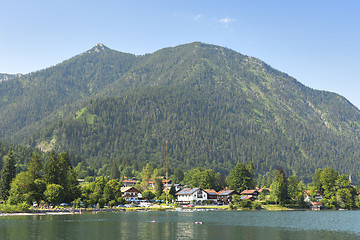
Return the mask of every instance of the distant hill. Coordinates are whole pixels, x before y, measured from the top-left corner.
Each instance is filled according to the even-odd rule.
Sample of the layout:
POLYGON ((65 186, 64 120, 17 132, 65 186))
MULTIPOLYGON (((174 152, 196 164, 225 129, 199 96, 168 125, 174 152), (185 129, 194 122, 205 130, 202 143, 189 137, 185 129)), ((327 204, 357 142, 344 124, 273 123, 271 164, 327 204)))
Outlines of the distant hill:
POLYGON ((21 77, 23 75, 21 74, 10 74, 0 73, 0 82, 9 80, 10 79, 17 77, 21 77))
POLYGON ((289 175, 295 173, 304 179, 309 180, 315 169, 331 165, 342 173, 351 174, 354 181, 358 181, 360 150, 359 143, 360 111, 339 94, 308 88, 295 79, 255 58, 246 56, 226 48, 197 42, 160 50, 143 56, 118 52, 99 44, 88 51, 50 68, 2 83, 0 87, 0 134, 2 138, 47 150, 53 147, 58 150, 68 149, 83 156, 93 166, 100 167, 104 164, 115 159, 130 159, 134 162, 144 163, 149 161, 164 164, 165 140, 169 141, 169 158, 172 166, 181 166, 185 168, 200 166, 210 167, 225 174, 239 162, 253 162, 258 173, 263 174, 281 165, 289 175))

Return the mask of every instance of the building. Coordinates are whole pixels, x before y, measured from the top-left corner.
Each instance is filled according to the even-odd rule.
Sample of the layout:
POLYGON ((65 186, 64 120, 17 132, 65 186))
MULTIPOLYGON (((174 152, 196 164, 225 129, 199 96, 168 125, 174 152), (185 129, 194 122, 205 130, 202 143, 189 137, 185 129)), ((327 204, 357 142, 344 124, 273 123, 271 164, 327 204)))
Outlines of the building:
MULTIPOLYGON (((312 190, 306 190, 305 193, 304 201, 307 202, 311 202, 312 196, 310 195, 311 191, 312 190)), ((320 192, 316 190, 315 189, 315 193, 316 193, 314 198, 316 199, 316 202, 320 202, 323 198, 323 194, 320 192)))
POLYGON ((123 182, 122 182, 124 187, 131 187, 136 185, 137 181, 138 180, 123 180, 123 182))
POLYGON ((245 190, 240 193, 240 195, 250 196, 256 198, 258 198, 259 193, 258 190, 254 189, 252 190, 245 190))
POLYGON ((176 193, 177 198, 177 202, 181 204, 191 204, 189 203, 197 204, 206 202, 209 199, 207 198, 208 194, 202 189, 198 188, 185 188, 176 193))
POLYGON ((224 204, 228 204, 232 202, 233 202, 233 196, 236 195, 240 195, 237 191, 233 190, 224 189, 226 190, 222 190, 217 193, 217 202, 220 203, 224 204))
POLYGON ((121 189, 122 197, 126 199, 125 200, 129 202, 133 201, 137 201, 142 198, 141 192, 137 189, 133 187, 122 187, 121 189))
POLYGON ((211 203, 217 203, 218 201, 218 194, 215 190, 211 189, 204 189, 204 190, 207 194, 208 195, 207 198, 211 203))

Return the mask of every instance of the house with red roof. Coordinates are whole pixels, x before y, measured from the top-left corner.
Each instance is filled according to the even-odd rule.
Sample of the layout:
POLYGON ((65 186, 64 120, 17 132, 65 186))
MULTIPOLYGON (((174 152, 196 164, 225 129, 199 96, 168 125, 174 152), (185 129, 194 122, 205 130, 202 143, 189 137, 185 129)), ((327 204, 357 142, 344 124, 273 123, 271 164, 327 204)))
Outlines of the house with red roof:
POLYGON ((249 196, 254 198, 258 198, 259 193, 258 190, 254 189, 250 190, 245 190, 240 193, 240 195, 242 195, 249 196))
POLYGON ((128 179, 122 181, 124 187, 131 187, 136 185, 137 181, 138 180, 126 180, 128 179))
POLYGON ((208 195, 207 198, 211 203, 217 203, 218 201, 218 194, 215 190, 211 189, 204 189, 204 190, 207 194, 208 195))

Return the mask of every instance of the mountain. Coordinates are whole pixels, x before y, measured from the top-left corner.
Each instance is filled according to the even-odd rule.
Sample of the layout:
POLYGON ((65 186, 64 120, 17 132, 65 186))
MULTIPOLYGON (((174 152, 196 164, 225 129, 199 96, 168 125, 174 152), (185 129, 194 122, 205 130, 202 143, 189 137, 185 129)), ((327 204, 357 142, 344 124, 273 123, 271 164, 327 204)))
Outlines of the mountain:
POLYGON ((9 80, 10 79, 17 77, 21 77, 23 75, 21 74, 12 74, 0 73, 0 82, 9 80))
POLYGON ((309 181, 315 169, 331 165, 342 173, 351 174, 354 182, 358 181, 360 149, 359 145, 360 111, 343 97, 334 93, 310 89, 286 74, 274 69, 258 59, 240 54, 227 48, 196 42, 164 49, 141 56, 118 52, 100 44, 86 52, 47 69, 4 82, 0 86, 0 136, 4 139, 45 149, 69 150, 84 157, 91 166, 99 169, 114 160, 124 165, 131 163, 142 164, 149 161, 164 165, 165 139, 169 142, 168 154, 171 165, 186 168, 197 166, 210 167, 226 174, 236 163, 252 161, 258 173, 263 174, 280 166, 289 174, 296 174, 309 181))

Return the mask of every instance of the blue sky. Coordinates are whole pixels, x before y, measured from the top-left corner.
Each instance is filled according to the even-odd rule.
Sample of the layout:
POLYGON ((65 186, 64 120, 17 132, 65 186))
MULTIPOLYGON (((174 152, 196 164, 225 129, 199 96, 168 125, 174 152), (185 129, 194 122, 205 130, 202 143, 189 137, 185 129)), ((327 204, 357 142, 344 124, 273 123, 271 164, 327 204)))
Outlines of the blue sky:
POLYGON ((259 58, 279 70, 287 73, 309 87, 336 92, 346 97, 356 106, 360 108, 360 65, 360 0, 325 1, 254 0, 220 1, 203 0, 161 1, 120 1, 64 0, 60 1, 38 0, 30 1, 20 0, 0 0, 1 7, 0 22, 0 73, 27 73, 49 67, 91 48, 99 42, 115 50, 139 55, 153 52, 162 48, 198 41, 227 47, 243 54, 259 58))

